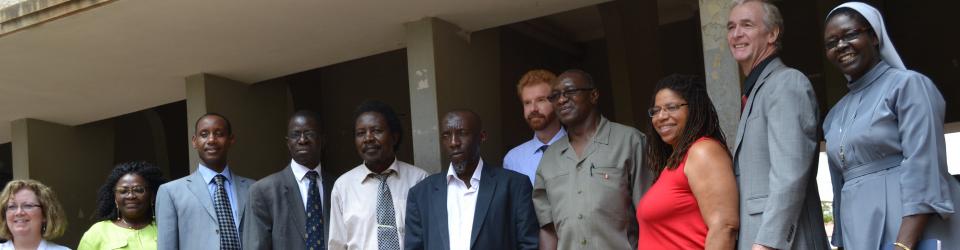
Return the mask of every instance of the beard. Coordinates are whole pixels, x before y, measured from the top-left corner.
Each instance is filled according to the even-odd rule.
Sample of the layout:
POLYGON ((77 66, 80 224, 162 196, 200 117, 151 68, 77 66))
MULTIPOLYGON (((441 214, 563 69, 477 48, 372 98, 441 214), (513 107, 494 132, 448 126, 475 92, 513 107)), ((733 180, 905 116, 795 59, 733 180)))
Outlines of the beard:
POLYGON ((465 173, 467 164, 467 161, 461 161, 459 162, 451 162, 452 167, 453 167, 455 172, 458 176, 465 173))
POLYGON ((526 116, 526 121, 531 129, 535 131, 541 130, 547 127, 552 121, 554 117, 550 116, 544 115, 536 111, 535 111, 526 116))

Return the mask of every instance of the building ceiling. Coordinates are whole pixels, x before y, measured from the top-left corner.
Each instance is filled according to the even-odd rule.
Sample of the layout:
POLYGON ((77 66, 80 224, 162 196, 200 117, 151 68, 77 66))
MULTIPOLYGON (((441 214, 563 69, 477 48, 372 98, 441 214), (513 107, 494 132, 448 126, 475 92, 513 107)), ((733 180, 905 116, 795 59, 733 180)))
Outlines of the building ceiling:
POLYGON ((468 31, 480 30, 600 3, 606 0, 416 0, 394 1, 318 0, 278 0, 264 1, 208 0, 200 1, 178 0, 148 1, 119 0, 34 26, 0 37, 0 143, 10 142, 11 121, 23 118, 34 118, 67 125, 78 125, 185 99, 185 77, 197 73, 211 73, 243 82, 252 83, 404 47, 404 23, 434 16, 449 21, 468 31))

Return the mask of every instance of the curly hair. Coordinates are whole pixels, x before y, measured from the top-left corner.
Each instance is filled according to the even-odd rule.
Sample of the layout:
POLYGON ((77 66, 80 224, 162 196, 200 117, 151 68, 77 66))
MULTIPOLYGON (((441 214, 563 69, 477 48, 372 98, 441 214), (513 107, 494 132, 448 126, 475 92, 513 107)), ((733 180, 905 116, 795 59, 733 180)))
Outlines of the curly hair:
POLYGON ((399 151, 401 142, 403 138, 403 130, 401 121, 396 113, 388 104, 375 100, 366 100, 357 107, 354 112, 354 121, 356 122, 363 113, 370 112, 378 113, 383 116, 391 133, 397 135, 397 140, 393 146, 394 151, 399 151))
POLYGON ((657 176, 665 169, 676 169, 691 146, 696 140, 702 137, 708 137, 716 140, 726 146, 726 141, 719 123, 718 115, 708 95, 704 79, 700 76, 675 74, 666 77, 657 84, 653 92, 655 97, 651 99, 651 108, 658 92, 664 89, 670 89, 687 101, 687 106, 689 113, 685 130, 681 131, 675 148, 665 142, 653 126, 652 122, 648 125, 646 155, 648 166, 657 176))
POLYGON ((160 185, 164 184, 167 180, 163 177, 161 170, 152 164, 142 161, 138 162, 129 162, 116 165, 104 183, 99 189, 97 203, 97 208, 95 212, 92 216, 97 220, 112 220, 119 217, 115 199, 115 189, 119 179, 128 174, 133 174, 142 177, 147 183, 148 196, 151 206, 149 213, 153 218, 154 210, 153 206, 155 197, 160 185))
MULTIPOLYGON (((66 215, 53 190, 49 187, 35 180, 11 180, 5 187, 0 195, 0 201, 3 204, 2 208, 4 215, 8 212, 6 206, 17 192, 23 189, 32 190, 37 197, 45 221, 41 230, 41 237, 46 240, 51 240, 59 237, 63 234, 67 227, 66 215)), ((0 220, 0 238, 13 240, 12 234, 8 227, 6 219, 0 220)))

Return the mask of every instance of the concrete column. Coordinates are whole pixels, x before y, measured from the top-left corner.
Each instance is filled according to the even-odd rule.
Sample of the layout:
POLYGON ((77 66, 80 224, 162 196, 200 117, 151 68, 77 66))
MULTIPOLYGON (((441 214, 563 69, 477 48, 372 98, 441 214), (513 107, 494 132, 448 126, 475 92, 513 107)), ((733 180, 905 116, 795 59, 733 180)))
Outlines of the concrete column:
POLYGON ((12 122, 12 143, 13 173, 14 179, 32 179, 37 180, 51 187, 58 195, 58 199, 65 210, 65 214, 69 222, 65 235, 55 241, 68 246, 76 246, 82 235, 93 222, 89 217, 96 207, 97 191, 103 180, 114 166, 114 141, 113 122, 108 120, 77 126, 69 126, 33 119, 21 119, 12 122))
POLYGON ((406 37, 414 158, 414 164, 430 172, 435 173, 445 169, 450 162, 440 149, 438 128, 440 116, 449 110, 467 108, 480 114, 488 140, 481 145, 481 154, 485 162, 500 165, 503 155, 500 120, 499 59, 499 32, 497 28, 469 33, 452 24, 436 18, 425 18, 420 20, 406 24, 406 37))
POLYGON ((650 121, 646 114, 646 108, 650 102, 651 92, 657 82, 663 76, 658 49, 658 10, 656 1, 634 1, 620 0, 604 3, 599 5, 604 30, 606 38, 612 89, 612 93, 601 93, 601 96, 613 97, 615 114, 611 118, 618 122, 641 129, 645 128, 650 121))
MULTIPOLYGON (((238 174, 247 177, 258 179, 283 168, 288 164, 290 158, 284 139, 288 119, 292 109, 292 103, 286 85, 281 82, 274 82, 252 85, 209 74, 202 73, 186 77, 187 115, 188 137, 193 137, 195 130, 195 123, 204 113, 213 112, 222 114, 230 120, 233 133, 236 137, 236 142, 228 153, 230 168, 238 174)), ((187 152, 190 157, 190 172, 195 171, 198 166, 199 158, 196 151, 191 145, 187 152)))
POLYGON ((726 38, 726 25, 732 4, 730 0, 700 0, 699 4, 705 72, 705 76, 709 95, 717 110, 721 126, 727 139, 728 146, 732 147, 735 142, 737 126, 739 122, 741 101, 741 82, 737 64, 730 53, 726 38))

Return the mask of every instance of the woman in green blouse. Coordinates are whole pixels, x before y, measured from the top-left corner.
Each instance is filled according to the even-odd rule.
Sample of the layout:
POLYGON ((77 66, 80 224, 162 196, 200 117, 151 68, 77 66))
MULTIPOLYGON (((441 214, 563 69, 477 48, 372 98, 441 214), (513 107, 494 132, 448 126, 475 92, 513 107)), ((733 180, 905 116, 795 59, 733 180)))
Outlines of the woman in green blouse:
POLYGON ((154 218, 154 212, 155 196, 160 185, 166 182, 158 168, 146 162, 130 162, 116 166, 99 191, 98 206, 95 215, 99 222, 95 223, 83 236, 77 250, 98 249, 142 249, 153 250, 157 249, 157 228, 154 218))

